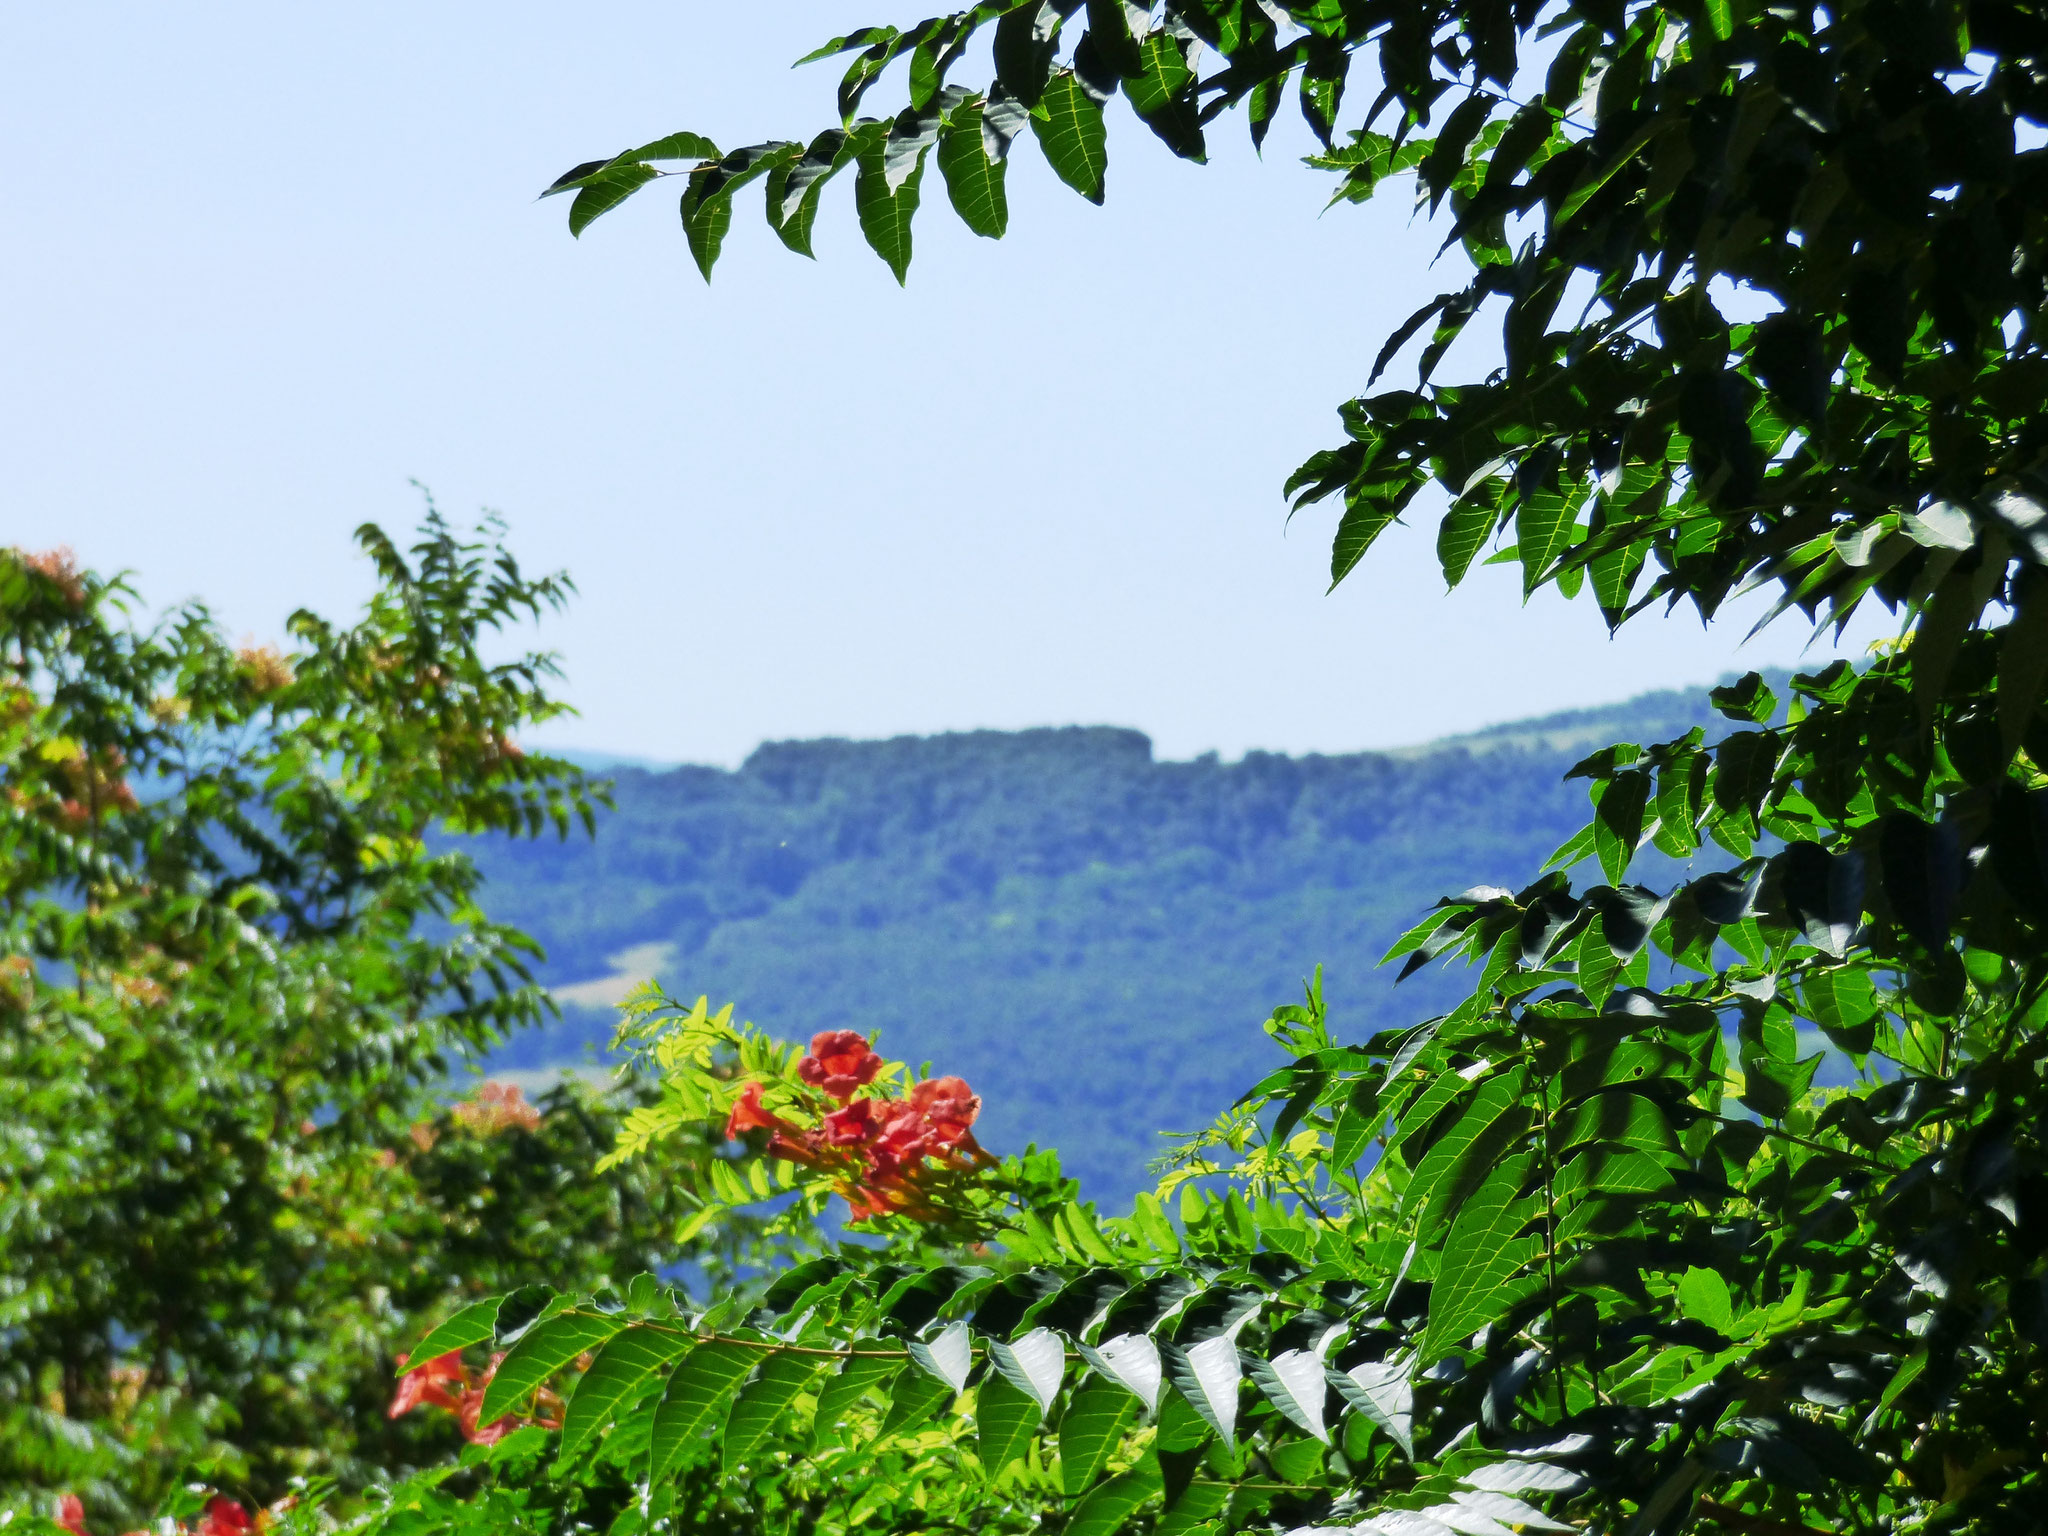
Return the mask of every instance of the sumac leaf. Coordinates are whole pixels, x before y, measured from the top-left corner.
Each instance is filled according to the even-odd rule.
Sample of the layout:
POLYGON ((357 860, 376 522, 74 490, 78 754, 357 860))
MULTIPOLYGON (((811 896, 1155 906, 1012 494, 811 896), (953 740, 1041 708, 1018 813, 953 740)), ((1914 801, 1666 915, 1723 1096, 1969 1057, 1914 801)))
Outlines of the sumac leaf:
POLYGON ((607 1342, 578 1381, 565 1413, 557 1459, 567 1459, 586 1442, 660 1369, 686 1354, 693 1342, 690 1335, 678 1328, 630 1327, 607 1342))
POLYGON ((664 1482, 714 1413, 759 1363, 763 1350, 721 1340, 699 1344, 674 1371, 654 1419, 650 1447, 650 1480, 664 1482))
POLYGON ((746 1459, 786 1415, 798 1394, 815 1378, 824 1361, 809 1352, 778 1351, 764 1359, 726 1415, 721 1451, 723 1465, 728 1475, 746 1459))
POLYGON ((1098 1374, 1077 1387, 1059 1424, 1058 1441, 1064 1492, 1070 1497, 1079 1497, 1094 1481, 1135 1415, 1133 1394, 1119 1383, 1098 1374))
POLYGON ((1026 1451, 1043 1415, 1039 1403, 998 1370, 985 1374, 977 1390, 975 1412, 978 1456, 985 1471, 992 1477, 1026 1451))
POLYGON ((596 1348, 626 1327, 625 1317, 573 1310, 547 1320, 525 1334, 500 1362, 483 1394, 478 1423, 489 1424, 504 1416, 540 1385, 583 1353, 596 1348))
POLYGON ((1101 106, 1085 91, 1072 71, 1063 71, 1047 84, 1040 104, 1045 115, 1034 114, 1030 123, 1054 172, 1066 184, 1095 204, 1103 202, 1106 165, 1106 130, 1101 106))

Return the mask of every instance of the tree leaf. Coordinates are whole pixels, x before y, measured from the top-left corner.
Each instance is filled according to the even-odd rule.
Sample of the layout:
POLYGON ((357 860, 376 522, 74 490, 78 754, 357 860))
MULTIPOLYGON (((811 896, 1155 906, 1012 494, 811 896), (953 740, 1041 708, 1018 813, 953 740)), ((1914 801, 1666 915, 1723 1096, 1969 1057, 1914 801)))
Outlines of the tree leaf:
POLYGON ((1536 1508, 1507 1494, 1496 1492, 1457 1490, 1450 1495, 1453 1503, 1502 1526, 1532 1531, 1571 1533, 1577 1531, 1577 1527, 1554 1520, 1536 1508))
POLYGON ((568 222, 572 236, 579 236, 590 223, 628 198, 641 186, 661 174, 651 166, 635 163, 608 167, 592 176, 578 192, 570 207, 568 222))
POLYGON ((1465 1104, 1455 1122, 1436 1141, 1417 1166, 1402 1197, 1401 1213, 1415 1239, 1426 1243, 1452 1219, 1468 1194, 1482 1184, 1513 1140, 1526 1128, 1532 1113, 1527 1103, 1527 1073, 1518 1067, 1486 1079, 1465 1104))
POLYGON ((964 1391, 972 1368, 972 1336, 965 1321, 955 1321, 947 1325, 929 1341, 913 1340, 906 1345, 909 1357, 926 1372, 946 1383, 955 1394, 964 1391))
POLYGON ((1459 1475, 1461 1481, 1471 1488, 1508 1494, 1539 1492, 1569 1494, 1585 1486, 1585 1479, 1577 1473, 1540 1461, 1508 1460, 1485 1465, 1459 1475))
POLYGON ((1344 1372, 1329 1372, 1329 1379, 1347 1400, 1393 1440, 1406 1458, 1413 1459, 1413 1390, 1406 1356, 1379 1362, 1361 1363, 1344 1372))
POLYGON ((2023 566, 2017 581, 2017 603, 2015 615, 2001 632, 1996 688, 1996 700, 2004 754, 2008 759, 2019 747, 2040 706, 2048 676, 2048 572, 2035 565, 2023 566))
POLYGON ((1676 1294, 1680 1312, 1686 1317, 1702 1323, 1725 1336, 1733 1330, 1733 1304, 1726 1281, 1716 1271, 1695 1266, 1689 1268, 1679 1281, 1676 1294))
POLYGON ((698 1345, 674 1371, 653 1422, 650 1449, 650 1482, 662 1483, 680 1463, 686 1449, 712 1415, 758 1364, 763 1351, 737 1343, 713 1340, 698 1345))
POLYGON ((1495 499, 1467 492, 1449 509, 1439 527, 1436 549, 1447 586, 1455 587, 1464 579, 1478 551, 1493 532, 1500 514, 1495 499))
POLYGON ((1234 1441, 1240 1382, 1244 1379, 1238 1352, 1232 1333, 1219 1333, 1184 1348, 1171 1342, 1160 1344, 1160 1352, 1170 1380, 1187 1401, 1227 1445, 1234 1441))
POLYGON ((1103 1375, 1091 1376, 1076 1389, 1059 1423, 1058 1440, 1064 1493, 1069 1497, 1079 1497, 1094 1481, 1135 1415, 1132 1392, 1121 1384, 1103 1375))
POLYGON ((399 1367, 397 1373, 403 1375, 408 1367, 421 1365, 442 1355, 490 1341, 494 1337, 498 1313, 504 1297, 494 1297, 468 1305, 431 1330, 407 1356, 407 1364, 399 1367))
POLYGON ((901 285, 905 280, 912 255, 912 223, 919 204, 926 152, 919 150, 911 169, 893 184, 882 144, 875 143, 859 152, 855 196, 857 214, 862 232, 871 248, 887 263, 901 285))
POLYGON ((904 1368, 908 1357, 871 1353, 850 1356, 842 1362, 838 1372, 819 1389, 816 1419, 821 1426, 834 1425, 846 1416, 872 1390, 885 1387, 890 1379, 904 1368))
POLYGON ((1641 840, 1644 817, 1651 785, 1649 773, 1641 769, 1628 769, 1614 775, 1602 789, 1593 822, 1595 849, 1607 880, 1612 884, 1620 884, 1641 840))
POLYGON ((892 1406, 881 1427, 880 1437, 887 1438, 908 1428, 920 1431, 949 1403, 958 1395, 958 1390, 944 1378, 922 1372, 903 1372, 893 1383, 892 1406))
POLYGON ((1200 105, 1193 88, 1195 76, 1179 41, 1164 30, 1151 33, 1141 43, 1142 72, 1122 80, 1123 88, 1135 112, 1177 156, 1200 163, 1206 160, 1206 149, 1200 116, 1200 105))
POLYGON ((1252 1358, 1248 1372, 1265 1397, 1286 1417, 1320 1442, 1331 1443, 1325 1419, 1328 1384, 1321 1350, 1290 1349, 1268 1359, 1252 1358))
POLYGON ((1156 1469, 1142 1466, 1119 1474, 1100 1485, 1077 1506, 1065 1525, 1062 1536, 1114 1536, 1148 1500, 1160 1491, 1160 1478, 1156 1469))
POLYGON ((955 110, 938 144, 937 159, 954 211, 973 232, 987 238, 1001 238, 1007 226, 1008 209, 1004 184, 1006 161, 989 156, 983 136, 983 104, 975 102, 955 110))
POLYGON ((708 282, 731 224, 733 195, 748 182, 798 158, 800 146, 783 142, 769 142, 736 149, 717 162, 692 169, 680 205, 680 215, 689 249, 704 279, 708 282))
POLYGON ((792 1403, 817 1374, 823 1362, 815 1354, 777 1351, 762 1361, 752 1379, 743 1388, 727 1414, 722 1442, 722 1463, 729 1477, 786 1415, 792 1403))
POLYGON ((1144 1334, 1123 1334, 1108 1339, 1095 1346, 1077 1345, 1089 1365, 1104 1376, 1115 1381, 1139 1399, 1148 1411, 1156 1411, 1164 1378, 1160 1348, 1153 1339, 1144 1334))
POLYGON ((1037 106, 1046 85, 1063 14, 1050 0, 1036 4, 1025 3, 1003 14, 996 26, 992 50, 998 81, 1026 110, 1037 106))
POLYGON ((678 1328, 630 1327, 607 1341, 577 1383, 567 1407, 556 1461, 565 1462, 610 1419, 621 1405, 635 1394, 653 1373, 689 1352, 692 1336, 678 1328))
POLYGON ((1037 111, 1032 114, 1032 128, 1056 176, 1087 199, 1098 204, 1103 201, 1106 164, 1106 130, 1101 106, 1085 91, 1071 69, 1055 75, 1046 86, 1037 111))
POLYGON ((1356 566, 1383 532, 1398 518, 1403 497, 1394 504, 1366 497, 1349 499, 1332 544, 1330 587, 1338 585, 1356 566))
POLYGON ((1597 913, 1581 935, 1574 951, 1580 989, 1594 1009, 1603 1009, 1615 988, 1623 968, 1604 932, 1604 916, 1597 913))
POLYGON ((1505 1161, 1468 1200, 1444 1241, 1442 1263, 1430 1297, 1428 1323, 1418 1346, 1422 1358, 1432 1359, 1498 1316, 1506 1282, 1543 1250, 1539 1239, 1514 1235, 1534 1216, 1539 1203, 1535 1197, 1517 1198, 1533 1160, 1525 1155, 1505 1161))
POLYGON ((1577 1152, 1557 1173, 1552 1190, 1561 1199, 1594 1193, 1623 1194, 1650 1194, 1670 1188, 1674 1182, 1671 1172, 1653 1157, 1633 1147, 1618 1147, 1594 1143, 1577 1152))
POLYGON ((572 1310, 545 1321, 523 1336, 504 1356, 483 1394, 478 1423, 489 1424, 504 1416, 537 1387, 584 1352, 595 1348, 622 1330, 626 1323, 625 1317, 572 1310))
POLYGON ((1362 1080, 1339 1113, 1334 1126, 1330 1168, 1340 1171, 1353 1168, 1385 1126, 1386 1117, 1369 1082, 1362 1080))
POLYGON ((1534 488, 1523 492, 1515 513, 1516 547, 1523 568, 1525 593, 1533 593, 1557 556, 1569 545, 1574 529, 1572 502, 1564 493, 1551 488, 1534 488))
POLYGON ((1060 1389, 1065 1369, 1065 1348, 1061 1336, 1049 1328, 1038 1327, 1013 1343, 991 1340, 987 1347, 991 1361, 1002 1374, 1033 1400, 1042 1415, 1049 1410, 1060 1389))
POLYGON ((545 198, 578 188, 596 173, 628 155, 579 163, 553 181, 539 196, 545 198))
POLYGON ((1553 1151, 1559 1155, 1586 1142, 1602 1141, 1662 1153, 1676 1153, 1679 1144, 1664 1110, 1657 1101, 1638 1094, 1626 1092, 1607 1092, 1594 1095, 1576 1107, 1561 1133, 1555 1137, 1553 1151))
POLYGON ((999 82, 989 93, 981 108, 981 125, 984 153, 990 161, 1000 163, 1006 161, 1011 144, 1030 120, 1030 113, 1023 104, 1007 93, 999 82))
POLYGON ((1875 1023, 1882 1010, 1869 974, 1850 966, 1809 972, 1798 989, 1806 1012, 1837 1047, 1857 1055, 1865 1055, 1874 1047, 1875 1023))
POLYGON ((975 1412, 978 1456, 985 1471, 992 1477, 1025 1453, 1042 1418, 1041 1406, 1033 1396, 1016 1385, 1001 1371, 992 1371, 984 1375, 977 1390, 975 1412))
POLYGON ((721 152, 713 141, 699 134, 684 131, 670 134, 636 148, 619 157, 620 160, 645 161, 681 160, 698 161, 715 161, 721 159, 721 152))
POLYGON ((806 257, 812 256, 812 232, 825 185, 853 156, 854 138, 843 130, 829 129, 816 137, 803 156, 771 170, 765 200, 767 222, 786 247, 806 257))

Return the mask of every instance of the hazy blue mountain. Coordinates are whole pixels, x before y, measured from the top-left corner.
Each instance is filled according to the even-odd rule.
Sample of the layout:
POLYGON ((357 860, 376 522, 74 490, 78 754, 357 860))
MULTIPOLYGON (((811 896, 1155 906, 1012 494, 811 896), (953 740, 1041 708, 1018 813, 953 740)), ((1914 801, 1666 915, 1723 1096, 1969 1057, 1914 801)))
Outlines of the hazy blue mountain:
POLYGON ((1428 969, 1395 990, 1377 957, 1437 896, 1482 883, 1522 884, 1587 815, 1584 786, 1560 781, 1577 757, 1610 739, 1663 740, 1707 719, 1702 693, 1656 693, 1616 706, 1515 723, 1407 752, 1160 762, 1135 730, 1080 728, 764 744, 738 769, 616 770, 617 805, 591 841, 484 843, 488 906, 545 942, 565 1019, 508 1047, 501 1065, 531 1067, 579 1059, 610 1034, 609 1002, 632 976, 655 971, 676 995, 706 994, 789 1039, 840 1026, 881 1034, 887 1051, 963 1076, 984 1096, 983 1140, 994 1149, 1053 1143, 1095 1198, 1122 1199, 1162 1148, 1156 1127, 1198 1127, 1277 1059, 1259 1024, 1320 961, 1342 1036, 1425 1017, 1458 994, 1451 981, 1428 969))

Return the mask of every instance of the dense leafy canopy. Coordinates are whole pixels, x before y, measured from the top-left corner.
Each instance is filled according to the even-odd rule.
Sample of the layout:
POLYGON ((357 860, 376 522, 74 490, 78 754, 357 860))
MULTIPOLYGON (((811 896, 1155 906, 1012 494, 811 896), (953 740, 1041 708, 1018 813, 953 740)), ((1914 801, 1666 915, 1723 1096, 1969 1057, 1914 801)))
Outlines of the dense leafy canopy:
POLYGON ((291 1478, 428 1461, 450 1437, 385 1421, 389 1361, 433 1312, 540 1272, 600 1279, 673 1257, 674 1165, 588 1177, 641 1092, 600 1093, 565 1084, 529 1106, 516 1092, 449 1103, 448 1073, 543 1012, 544 996, 526 980, 536 947, 477 907, 478 875, 459 848, 428 844, 434 825, 524 833, 589 815, 594 792, 568 764, 519 752, 510 733, 557 713, 544 654, 485 660, 491 633, 559 602, 565 583, 525 577, 492 536, 470 541, 432 517, 409 555, 371 527, 360 536, 383 581, 357 625, 295 615, 291 652, 229 645, 197 607, 139 628, 126 587, 74 569, 62 554, 0 553, 0 1343, 0 1497, 35 1488, 74 1491, 95 1519, 145 1515, 178 1475, 197 1473, 269 1499, 291 1478))
MULTIPOLYGON (((1417 1026, 1339 1037, 1316 986, 1267 1021, 1288 1061, 1182 1149, 1157 1196, 1106 1220, 1047 1177, 968 1160, 941 1206, 860 1212, 867 1234, 701 1308, 650 1276, 620 1288, 524 1290, 457 1311, 415 1347, 485 1425, 531 1421, 389 1495, 366 1527, 851 1532, 1059 1527, 1070 1536, 1281 1529, 1409 1536, 1525 1530, 2038 1531, 2048 1430, 2048 1168, 2041 1139, 2048 1002, 2047 484, 2040 477, 2044 17, 2012 0, 1859 0, 1826 10, 1719 0, 1657 4, 1030 0, 847 35, 839 123, 813 140, 730 152, 685 132, 563 176, 576 229, 678 165, 686 240, 708 274, 744 182, 760 180, 777 234, 806 251, 824 184, 849 165, 862 232, 901 275, 929 158, 970 228, 1003 231, 1002 156, 1028 127, 1062 181, 1102 197, 1111 92, 1189 159, 1220 112, 1242 103, 1257 137, 1291 93, 1352 200, 1399 173, 1450 214, 1473 276, 1391 336, 1375 372, 1429 327, 1413 385, 1346 405, 1346 440, 1295 475, 1299 501, 1342 499, 1331 572, 1340 581, 1431 480, 1447 495, 1438 546, 1452 583, 1509 528, 1525 584, 1590 592, 1611 625, 1662 599, 1712 615, 1752 580, 1824 623, 1873 598, 1900 614, 1902 637, 1857 671, 1840 664, 1791 679, 1786 710, 1758 676, 1716 692, 1733 733, 1609 747, 1582 761, 1592 815, 1532 882, 1448 896, 1394 948, 1403 968, 1463 961, 1468 996, 1417 1026), (1500 315, 1503 365, 1459 385, 1433 377, 1481 308, 1500 315), (864 97, 901 60, 908 104, 889 120, 858 117, 864 97), (1857 1065, 1853 1088, 1815 1090, 1816 1031, 1857 1065), (1653 889, 1642 851, 1687 861, 1712 846, 1713 866, 1653 889), (946 80, 985 36, 994 80, 978 91, 946 80), (1378 92, 1357 128, 1343 117, 1354 70, 1378 92)), ((634 1024, 665 1085, 620 1148, 641 1157, 694 1133, 769 1134, 708 1182, 720 1222, 745 1199, 806 1202, 848 1174, 788 1155, 818 1124, 763 1120, 805 1063, 709 1013, 646 1001, 634 1024)), ((845 1112, 905 1088, 896 1074, 848 1087, 845 1112)))
MULTIPOLYGON (((1661 599, 1711 617, 1747 582, 1836 625, 1873 597, 1902 616, 1902 638, 1859 672, 1841 664, 1796 679, 1785 722, 1760 677, 1718 692, 1716 705, 1753 729, 1608 749, 1585 759, 1593 818, 1534 883, 1447 898, 1394 955, 1470 962, 1469 999, 1417 1028, 1337 1044, 1315 993, 1268 1026, 1296 1058, 1187 1151, 1181 1174, 1235 1177, 1244 1192, 1193 1199, 1182 1233, 1136 1212, 1129 1235, 1027 1209, 988 1266, 802 1272, 748 1321, 773 1348, 903 1349, 898 1427, 974 1425, 991 1510, 1017 1451, 1028 1470, 1058 1458, 1069 1529, 1281 1522, 1383 1532, 1549 1528, 1561 1515, 1610 1530, 1749 1529, 2037 1529, 2048 1403, 2042 1102, 2048 981, 2043 691, 2048 675, 2048 481, 2041 477, 2044 18, 2029 4, 1862 0, 1824 10, 1723 0, 1629 5, 1169 0, 1159 8, 1030 0, 835 39, 822 53, 853 53, 836 126, 813 140, 731 153, 684 133, 562 177, 577 228, 681 161, 685 236, 708 274, 742 181, 764 179, 771 224, 802 250, 822 184, 850 163, 863 233, 900 275, 931 149, 970 228, 1001 233, 1000 156, 1028 125, 1061 180, 1101 198, 1110 92, 1190 159, 1208 122, 1241 102, 1258 137, 1291 90, 1353 200, 1400 171, 1450 214, 1473 275, 1390 336, 1375 376, 1428 326, 1413 385, 1346 405, 1347 440, 1295 474, 1297 504, 1342 498, 1331 573, 1340 582, 1431 480, 1448 495, 1438 546, 1451 583, 1508 528, 1525 585, 1589 591, 1612 626, 1661 599), (1483 308, 1499 313, 1504 363, 1480 381, 1436 383, 1447 350, 1483 308), (1118 1390, 1157 1414, 1103 1462, 1068 1425, 1118 1390), (1684 859, 1710 842, 1735 863, 1659 891, 1629 880, 1641 847, 1684 859), (1815 1093, 1809 1026, 1860 1064, 1855 1089, 1815 1093), (855 114, 894 61, 907 63, 908 105, 887 121, 855 114), (995 79, 978 91, 945 78, 986 31, 995 79), (1341 115, 1354 69, 1378 92, 1357 129, 1341 115)), ((657 1405, 603 1437, 654 1499, 675 1462, 657 1405)), ((694 1351, 717 1350, 732 1314, 686 1319, 694 1351)))

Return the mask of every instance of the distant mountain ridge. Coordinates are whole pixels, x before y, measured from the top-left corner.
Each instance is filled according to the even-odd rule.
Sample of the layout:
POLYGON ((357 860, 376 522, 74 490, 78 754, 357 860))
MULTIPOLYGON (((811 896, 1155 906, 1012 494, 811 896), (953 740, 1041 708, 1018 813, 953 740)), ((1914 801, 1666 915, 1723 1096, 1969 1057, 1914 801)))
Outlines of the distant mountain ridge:
POLYGON ((828 1027, 880 1031, 888 1051, 966 1077, 984 1097, 983 1140, 999 1150, 1034 1140, 1059 1146, 1091 1196, 1115 1201, 1145 1181, 1144 1164, 1162 1150, 1152 1128, 1201 1126, 1276 1058, 1258 1024, 1320 962, 1342 1037, 1428 1016, 1457 994, 1449 980, 1426 970, 1395 992, 1377 957, 1437 896, 1479 883, 1521 884, 1588 816, 1583 786, 1560 782, 1572 761, 1610 739, 1662 740, 1712 720, 1703 691, 1653 693, 1611 707, 1563 712, 1405 751, 1159 762, 1142 732, 1105 726, 764 744, 739 768, 617 769, 617 805, 591 841, 477 843, 489 909, 542 939, 564 1020, 507 1046, 499 1064, 527 1068, 578 1060, 610 1035, 610 1002, 650 969, 681 997, 704 993, 792 1040, 828 1027))

